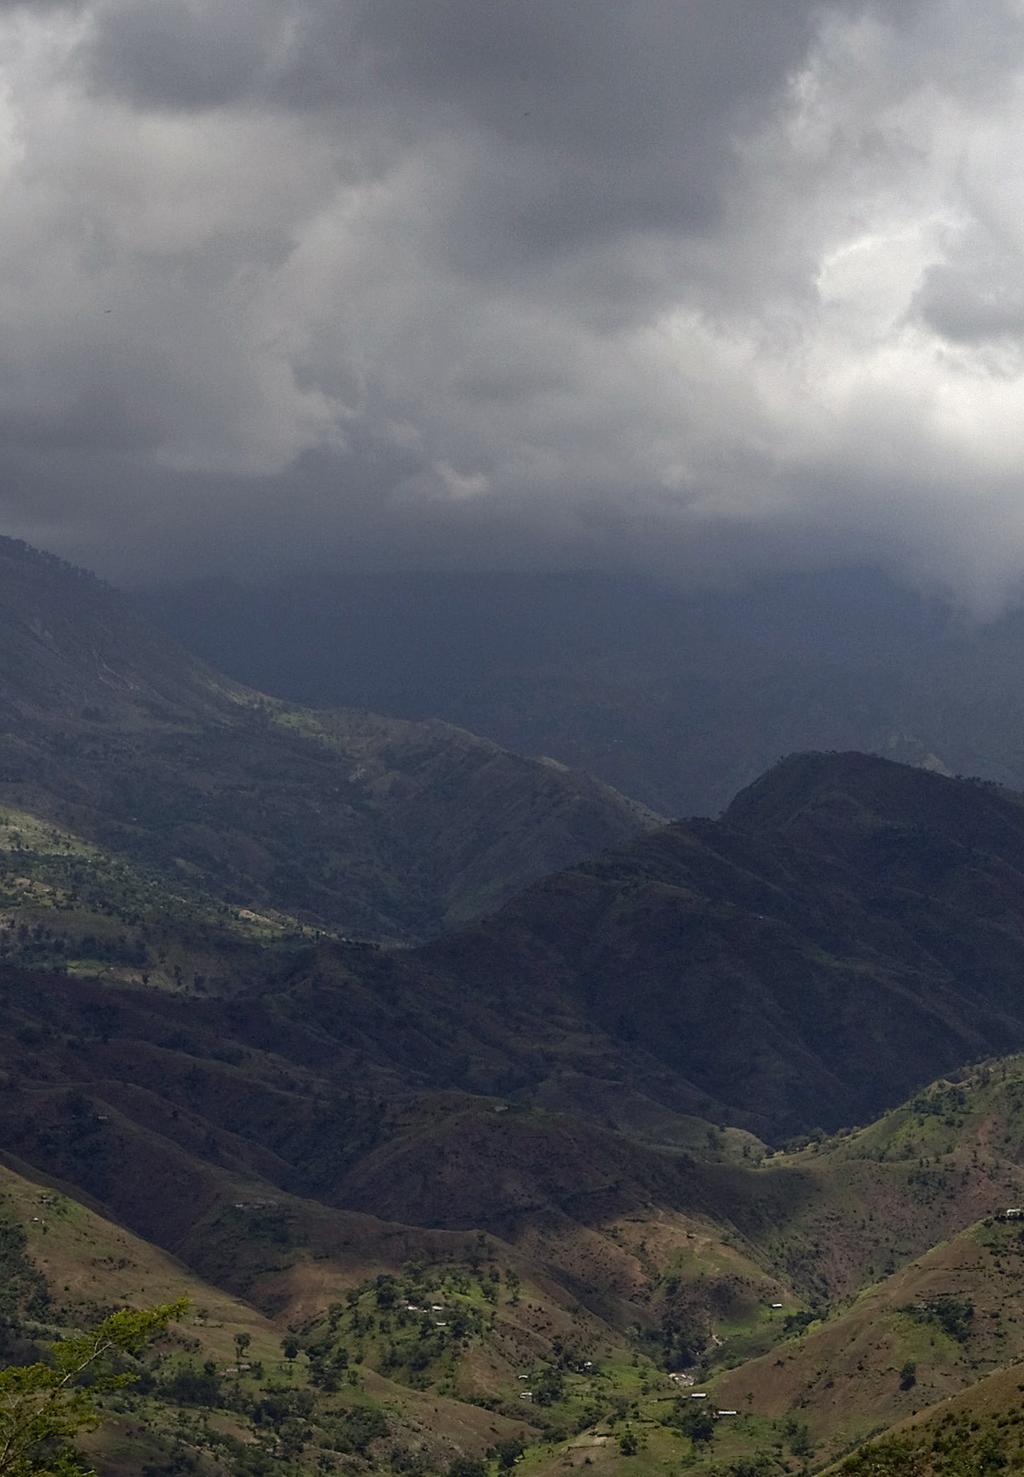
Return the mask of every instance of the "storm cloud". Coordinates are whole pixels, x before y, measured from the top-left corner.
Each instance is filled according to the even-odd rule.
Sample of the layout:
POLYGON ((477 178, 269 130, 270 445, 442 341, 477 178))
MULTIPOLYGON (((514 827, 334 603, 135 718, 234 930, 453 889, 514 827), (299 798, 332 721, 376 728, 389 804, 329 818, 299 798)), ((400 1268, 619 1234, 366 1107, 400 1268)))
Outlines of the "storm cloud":
POLYGON ((1017 0, 876 4, 861 0, 513 0, 251 0, 242 18, 235 0, 83 0, 26 6, 1 0, 0 517, 3 528, 128 580, 306 562, 638 565, 689 578, 839 560, 876 561, 988 608, 1016 592, 1024 569, 1024 161, 1024 6, 1017 0))

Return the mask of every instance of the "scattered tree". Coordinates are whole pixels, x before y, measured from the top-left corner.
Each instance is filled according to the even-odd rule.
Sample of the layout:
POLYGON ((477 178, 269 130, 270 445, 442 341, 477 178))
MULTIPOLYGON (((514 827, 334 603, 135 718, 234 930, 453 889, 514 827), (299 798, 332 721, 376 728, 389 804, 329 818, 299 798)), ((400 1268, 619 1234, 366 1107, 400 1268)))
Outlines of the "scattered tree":
POLYGON ((133 1383, 135 1376, 123 1368, 126 1358, 135 1355, 184 1311, 187 1303, 183 1300, 144 1311, 122 1310, 110 1316, 91 1331, 66 1338, 52 1345, 49 1359, 25 1366, 12 1366, 0 1371, 0 1477, 44 1477, 68 1477, 88 1471, 77 1458, 72 1444, 76 1435, 99 1424, 98 1396, 133 1383))

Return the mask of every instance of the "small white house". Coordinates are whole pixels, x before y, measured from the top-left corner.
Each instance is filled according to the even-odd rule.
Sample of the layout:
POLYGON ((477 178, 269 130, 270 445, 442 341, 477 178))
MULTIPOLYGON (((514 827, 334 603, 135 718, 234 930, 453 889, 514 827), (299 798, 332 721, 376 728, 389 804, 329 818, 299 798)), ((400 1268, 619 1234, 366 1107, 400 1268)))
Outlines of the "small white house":
POLYGON ((784 1305, 780 1302, 774 1302, 770 1305, 773 1310, 781 1310, 784 1305))
POLYGON ((708 1398, 706 1392, 690 1392, 690 1399, 704 1400, 708 1398))
POLYGON ((738 1411, 734 1409, 725 1409, 716 1411, 716 1416, 720 1418, 727 1417, 734 1417, 738 1415, 738 1411))
POLYGON ((1024 1207, 1014 1207, 1012 1208, 1007 1208, 1004 1214, 1007 1219, 1011 1219, 1024 1218, 1024 1207))

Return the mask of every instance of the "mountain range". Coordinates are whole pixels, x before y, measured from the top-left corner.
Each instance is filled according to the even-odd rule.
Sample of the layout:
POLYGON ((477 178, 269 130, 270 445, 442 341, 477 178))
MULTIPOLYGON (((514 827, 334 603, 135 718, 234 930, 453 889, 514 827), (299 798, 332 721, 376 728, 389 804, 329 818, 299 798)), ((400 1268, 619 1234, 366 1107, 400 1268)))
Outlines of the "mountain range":
POLYGON ((0 799, 132 863, 157 869, 228 905, 268 906, 356 934, 402 938, 422 936, 497 903, 526 881, 652 825, 657 817, 596 781, 570 774, 560 765, 526 760, 442 723, 406 723, 351 711, 311 712, 263 696, 219 676, 137 617, 127 600, 91 577, 8 539, 0 542, 0 799))
POLYGON ((1024 657, 1024 614, 1018 608, 983 620, 949 600, 917 593, 869 567, 760 577, 717 590, 601 573, 317 573, 248 582, 208 579, 140 595, 146 613, 223 670, 266 691, 308 704, 348 703, 407 718, 445 718, 523 753, 549 755, 637 797, 669 817, 716 813, 783 753, 811 750, 862 750, 1024 789, 1024 702, 1018 677, 1024 657))
POLYGON ((10 1361, 117 1306, 188 1295, 191 1308, 90 1438, 90 1458, 103 1477, 392 1472, 470 1477, 515 1467, 536 1477, 583 1465, 635 1477, 681 1469, 740 1477, 828 1470, 955 1477, 958 1448, 977 1462, 1018 1460, 1011 1390, 1024 1356, 1021 1248, 1024 1106, 1024 796, 988 781, 957 779, 859 752, 809 752, 782 759, 734 797, 720 818, 670 823, 607 785, 439 722, 296 706, 223 677, 139 617, 138 603, 29 548, 0 544, 0 1268, 0 1340, 10 1361))

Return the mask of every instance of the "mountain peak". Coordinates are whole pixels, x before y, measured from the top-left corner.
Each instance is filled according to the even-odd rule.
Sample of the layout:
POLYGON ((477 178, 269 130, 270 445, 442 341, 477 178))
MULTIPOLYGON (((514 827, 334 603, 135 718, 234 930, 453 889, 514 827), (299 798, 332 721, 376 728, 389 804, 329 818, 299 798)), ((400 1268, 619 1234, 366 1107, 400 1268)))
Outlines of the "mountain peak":
POLYGON ((738 794, 722 816, 728 824, 747 830, 805 838, 810 832, 873 831, 885 826, 929 826, 941 815, 962 825, 977 811, 980 795, 998 803, 1001 810, 1021 807, 1016 795, 987 781, 957 782, 924 768, 913 767, 873 754, 857 752, 807 752, 788 755, 738 794))

